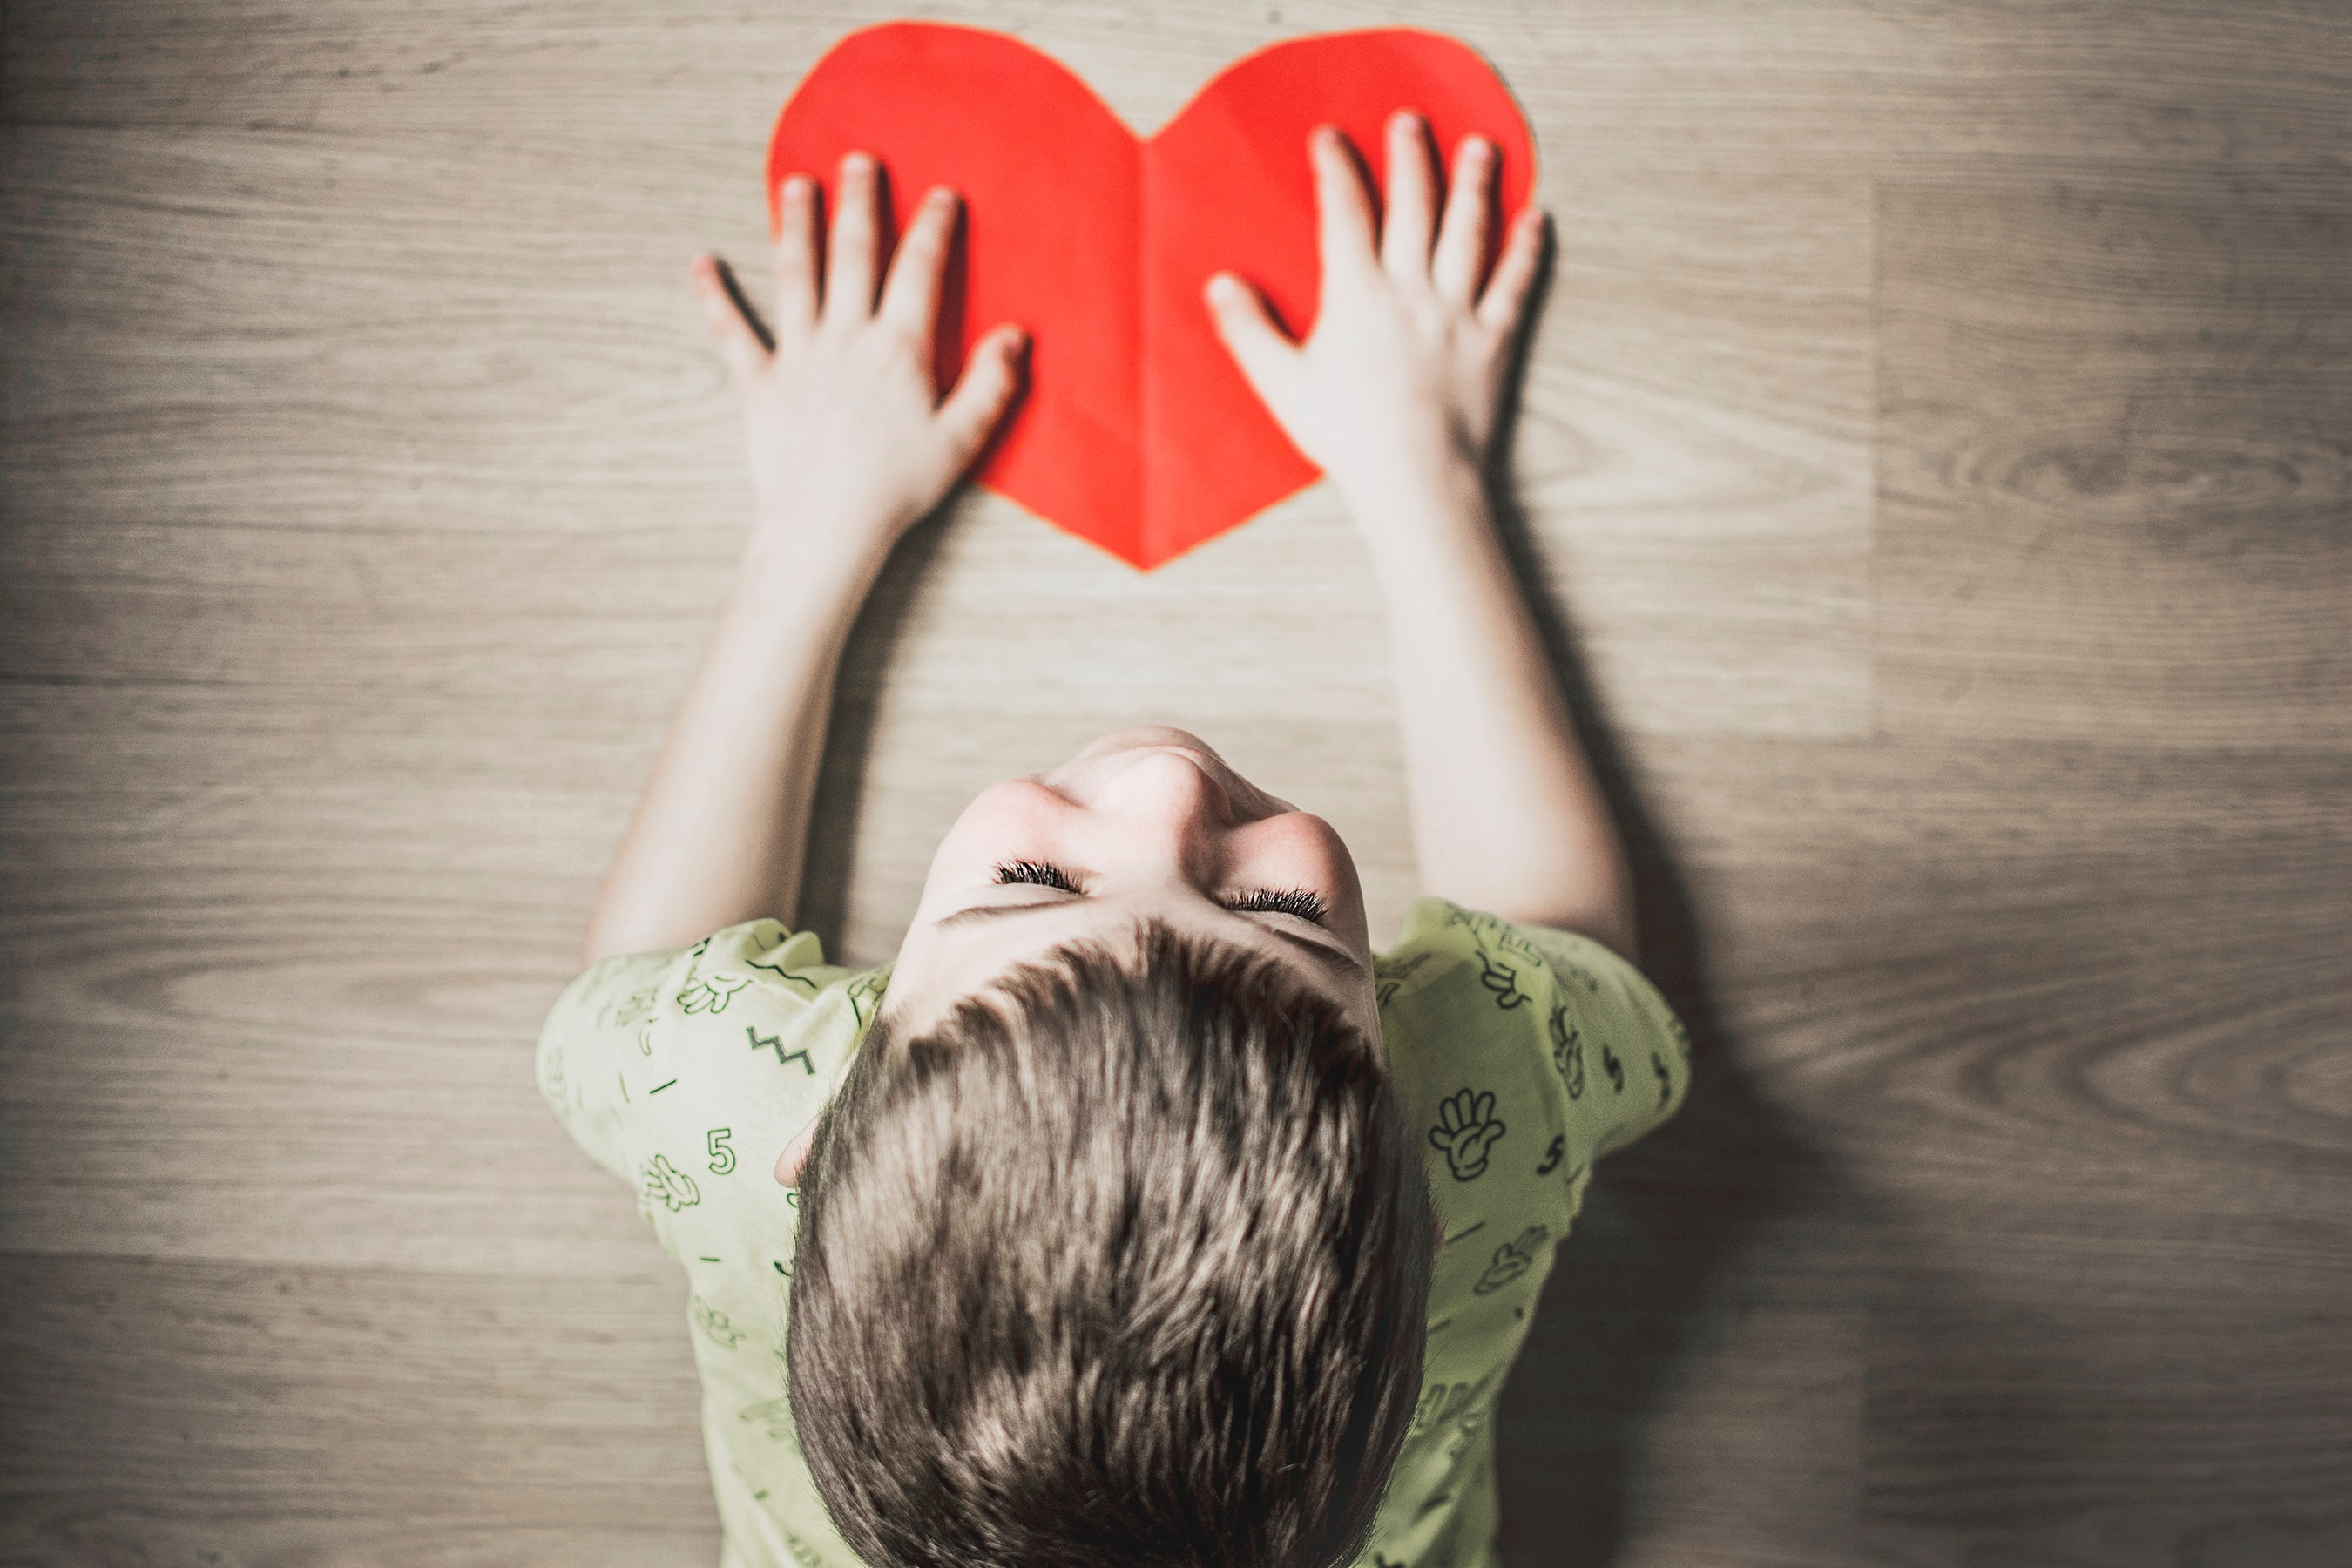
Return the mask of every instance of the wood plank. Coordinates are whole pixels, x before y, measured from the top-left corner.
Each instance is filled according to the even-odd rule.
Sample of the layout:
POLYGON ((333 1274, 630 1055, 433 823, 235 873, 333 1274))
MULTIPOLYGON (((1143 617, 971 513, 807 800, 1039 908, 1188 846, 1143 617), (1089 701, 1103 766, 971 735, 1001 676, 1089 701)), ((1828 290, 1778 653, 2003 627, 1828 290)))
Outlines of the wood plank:
MULTIPOLYGON (((1559 247, 1515 449, 1529 549, 1637 816, 1650 958, 1695 1029, 1704 1070, 1676 1121, 1605 1165, 1499 1415, 1511 1563, 2333 1563, 2344 1558, 2351 1022, 2345 613, 2352 38, 2331 8, 1841 3, 1805 11, 1444 0, 1412 15, 1496 59, 1537 126, 1559 247)), ((782 93, 870 5, 707 16, 577 0, 527 10, 30 0, 0 23, 0 1558, 52 1563, 708 1562, 715 1550, 673 1277, 617 1187, 567 1146, 530 1089, 527 1046, 714 604, 746 502, 732 410, 681 274, 704 244, 757 270, 759 153, 782 93)), ((1356 845, 1381 931, 1412 893, 1384 638, 1360 550, 1324 491, 1144 578, 983 497, 912 541, 850 649, 807 906, 838 954, 887 957, 938 835, 973 790, 1135 719, 1184 722, 1356 845)), ((998 0, 930 13, 1017 32, 1071 63, 1136 127, 1157 126, 1226 60, 1275 37, 1390 20, 1334 1, 1168 9, 998 0)))
POLYGON ((1989 737, 2098 734, 2190 745, 2340 747, 2352 697, 2352 542, 2339 524, 2352 496, 2352 189, 2328 205, 2252 205, 2217 181, 2185 181, 2168 196, 2105 193, 2095 183, 2047 188, 1890 186, 1883 199, 1880 398, 1886 449, 1876 562, 1880 722, 1894 731, 1989 737))
MULTIPOLYGON (((2352 48, 2328 6, 2073 5, 1842 3, 1791 11, 1729 11, 1707 0, 1553 5, 1529 12, 1467 0, 1442 0, 1413 9, 1411 24, 1460 36, 1499 65, 1563 166, 1676 161, 1685 166, 1784 168, 1795 159, 1878 160, 1941 153, 2207 162, 2304 160, 2342 150, 2352 86, 2352 48)), ((754 148, 791 86, 842 33, 896 15, 878 3, 691 17, 593 0, 533 8, 527 17, 436 4, 394 19, 354 0, 290 8, 259 0, 185 15, 123 0, 91 7, 39 0, 9 7, 5 88, 9 117, 22 121, 267 128, 380 135, 419 126, 591 140, 604 124, 625 122, 633 140, 682 147, 754 148)), ((1386 21, 1336 0, 1232 6, 1191 0, 1155 11, 1150 26, 1111 0, 961 0, 927 8, 926 16, 1012 32, 1064 60, 1137 130, 1154 130, 1228 60, 1278 37, 1386 21)))
POLYGON ((2347 1254, 2302 1261, 2262 1253, 2217 1237, 2209 1245, 2150 1248, 2085 1227, 2059 1234, 1954 1230, 1939 1222, 1906 1294, 1872 1323, 1864 1493, 1865 1533, 1875 1561, 1927 1568, 1994 1560, 2043 1559, 2101 1566, 2190 1561, 2315 1568, 2342 1562, 2352 1535, 2342 1500, 2352 1492, 2352 1446, 2346 1442, 2352 1379, 2343 1284, 2347 1254))
POLYGON ((0 1276, 0 1552, 15 1562, 55 1566, 164 1561, 467 1564, 709 1563, 718 1531, 701 1451, 683 1289, 673 1271, 526 1277, 10 1255, 0 1276))
MULTIPOLYGON (((581 623, 546 656, 597 691, 632 693, 631 666, 675 690, 739 536, 744 507, 732 410, 677 272, 692 244, 638 215, 651 203, 716 215, 753 255, 740 185, 640 167, 582 199, 563 152, 528 142, 460 146, 433 136, 352 146, 344 137, 43 130, 11 137, 18 195, 5 218, 23 360, 7 415, 8 448, 43 454, 9 474, 18 569, 0 624, 0 670, 47 679, 325 679, 335 652, 414 665, 437 652, 461 663, 445 681, 532 679, 516 658, 551 621, 581 623), (372 387, 412 388, 418 416, 383 420, 372 387)), ((1859 734, 1868 726, 1865 188, 1852 182, 1738 182, 1701 175, 1580 186, 1557 299, 1536 345, 1517 458, 1538 551, 1594 655, 1594 676, 1632 725, 1676 733, 1859 734), (1683 240, 1702 212, 1714 214, 1708 244, 1683 240), (1654 213, 1647 226, 1605 216, 1623 206, 1654 213)), ((1328 490, 1316 490, 1149 578, 985 497, 959 507, 903 604, 906 694, 961 677, 944 701, 1066 709, 1074 673, 1118 680, 1093 706, 1164 710, 1216 646, 1285 712, 1324 700, 1386 707, 1379 616, 1360 545, 1328 490), (1254 637, 1236 638, 1234 595, 1267 605, 1254 637), (1068 661, 1071 645, 1118 647, 1117 660, 1068 661)))

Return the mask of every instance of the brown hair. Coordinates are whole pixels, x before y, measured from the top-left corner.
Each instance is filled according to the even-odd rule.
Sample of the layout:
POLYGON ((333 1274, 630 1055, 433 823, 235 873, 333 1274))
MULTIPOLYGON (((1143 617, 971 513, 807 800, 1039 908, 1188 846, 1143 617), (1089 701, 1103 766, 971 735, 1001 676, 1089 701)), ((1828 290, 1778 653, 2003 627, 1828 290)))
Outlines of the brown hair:
POLYGON ((1421 1160, 1379 1052, 1331 1002, 1266 957, 1145 923, 1133 956, 1076 944, 1013 970, 925 1033, 904 1035, 877 1021, 819 1122, 803 1179, 787 1351, 790 1399, 809 1470, 844 1539, 874 1568, 1325 1568, 1361 1551, 1419 1395, 1435 1222, 1421 1160))

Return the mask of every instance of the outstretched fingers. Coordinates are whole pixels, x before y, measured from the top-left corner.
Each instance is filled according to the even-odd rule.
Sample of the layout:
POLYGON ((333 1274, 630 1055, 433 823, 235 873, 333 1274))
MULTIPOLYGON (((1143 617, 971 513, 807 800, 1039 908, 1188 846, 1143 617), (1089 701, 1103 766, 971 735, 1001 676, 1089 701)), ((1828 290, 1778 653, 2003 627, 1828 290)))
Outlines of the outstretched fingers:
POLYGON ((1280 329, 1256 289, 1232 273, 1220 272, 1207 280, 1205 294, 1216 330, 1244 376, 1268 408, 1278 408, 1286 403, 1286 389, 1297 373, 1299 350, 1280 329))
POLYGON ((1475 300, 1488 240, 1492 203, 1489 188, 1496 167, 1493 145, 1481 136, 1465 136, 1456 152, 1454 173, 1432 268, 1432 280, 1438 296, 1449 304, 1468 309, 1475 300))
POLYGON ((852 151, 842 159, 827 259, 824 312, 827 320, 856 321, 868 318, 874 310, 880 226, 877 212, 878 174, 875 161, 866 153, 852 151))
POLYGON ((1322 274, 1325 280, 1370 267, 1375 261, 1375 221, 1371 203, 1353 153, 1343 133, 1335 127, 1322 124, 1310 134, 1310 159, 1315 177, 1322 274))
POLYGON ((1475 313, 1483 326, 1495 332, 1507 334, 1518 328, 1541 256, 1548 225, 1541 209, 1531 206, 1522 211, 1512 224, 1505 246, 1475 313))
POLYGON ((722 272, 722 263, 706 252, 694 258, 689 276, 722 362, 739 390, 745 389, 768 363, 771 353, 752 322, 746 318, 722 272))
POLYGON ((816 257, 816 183, 803 173, 788 176, 780 185, 778 236, 776 240, 774 322, 779 349, 797 345, 814 329, 821 287, 816 257))
POLYGON ((959 205, 955 192, 944 185, 929 191, 892 258, 878 312, 928 353, 935 331, 944 273, 959 205))
POLYGON ((1391 114, 1387 126, 1388 192, 1381 243, 1381 266, 1394 281, 1414 285, 1428 280, 1436 203, 1435 182, 1423 121, 1408 109, 1391 114))
POLYGON ((935 421, 945 441, 953 471, 960 474, 979 453, 1012 400, 1019 384, 1022 357, 1028 342, 1024 330, 1008 323, 994 329, 974 344, 956 384, 938 410, 935 421))

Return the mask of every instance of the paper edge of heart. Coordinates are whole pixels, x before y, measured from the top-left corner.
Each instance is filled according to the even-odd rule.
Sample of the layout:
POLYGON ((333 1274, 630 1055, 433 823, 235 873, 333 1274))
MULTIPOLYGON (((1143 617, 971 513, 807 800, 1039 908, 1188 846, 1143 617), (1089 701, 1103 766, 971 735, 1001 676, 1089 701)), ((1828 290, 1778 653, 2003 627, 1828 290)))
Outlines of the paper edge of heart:
MULTIPOLYGON (((956 23, 902 18, 853 29, 830 45, 787 93, 772 127, 763 162, 771 242, 782 226, 776 156, 792 108, 804 88, 845 51, 888 45, 897 37, 925 35, 983 40, 992 46, 1014 49, 1052 69, 1132 139, 1139 151, 1141 182, 1150 178, 1150 151, 1169 129, 1177 125, 1230 79, 1277 54, 1350 39, 1411 39, 1416 47, 1447 49, 1473 63, 1491 80, 1514 116, 1525 153, 1525 186, 1530 195, 1540 185, 1540 146, 1524 104, 1492 58, 1463 39, 1428 28, 1402 26, 1345 29, 1274 39, 1224 63, 1194 88, 1179 107, 1148 134, 1139 132, 1087 80, 1057 56, 1013 33, 956 23)), ((1154 550, 1150 520, 1150 454, 1139 431, 1135 441, 1138 497, 1131 510, 1136 554, 1058 521, 980 474, 995 445, 993 438, 969 473, 971 481, 1015 505, 1055 530, 1093 546, 1139 573, 1150 573, 1248 523, 1313 485, 1324 472, 1295 447, 1262 403, 1255 403, 1264 419, 1307 471, 1305 476, 1245 513, 1172 549, 1154 550)), ((1138 237, 1135 294, 1143 313, 1142 260, 1149 240, 1138 237)), ((1150 201, 1139 198, 1139 223, 1149 223, 1150 201)), ((1148 355, 1139 351, 1136 374, 1141 383, 1148 355)), ((1373 200, 1382 200, 1386 187, 1375 178, 1373 200)), ((1359 157, 1370 158, 1370 149, 1358 147, 1359 157)))

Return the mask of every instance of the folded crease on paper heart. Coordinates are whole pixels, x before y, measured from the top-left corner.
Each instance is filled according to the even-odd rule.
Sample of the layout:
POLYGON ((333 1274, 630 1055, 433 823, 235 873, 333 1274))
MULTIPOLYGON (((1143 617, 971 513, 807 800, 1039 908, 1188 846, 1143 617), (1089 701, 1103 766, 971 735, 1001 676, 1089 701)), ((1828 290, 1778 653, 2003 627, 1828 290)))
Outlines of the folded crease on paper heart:
POLYGON ((1307 133, 1319 123, 1339 125, 1380 184, 1384 178, 1384 122, 1401 106, 1422 112, 1443 153, 1474 132, 1498 148, 1501 211, 1517 212, 1534 187, 1534 138, 1507 89, 1486 61, 1455 39, 1412 28, 1370 29, 1277 42, 1229 66, 1150 139, 1138 139, 1077 77, 1017 38, 982 29, 898 21, 847 35, 810 72, 779 114, 766 165, 772 234, 779 182, 795 171, 829 183, 844 153, 864 149, 882 163, 899 233, 926 189, 945 183, 963 194, 964 228, 934 366, 943 388, 953 381, 975 341, 1002 321, 1030 332, 1026 391, 971 478, 1057 527, 1148 571, 1258 514, 1320 477, 1260 403, 1217 336, 1202 296, 1207 277, 1222 269, 1249 279, 1288 329, 1302 334, 1314 321, 1318 263, 1307 133))

